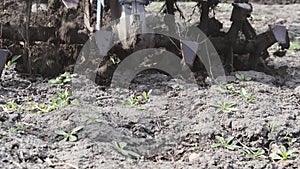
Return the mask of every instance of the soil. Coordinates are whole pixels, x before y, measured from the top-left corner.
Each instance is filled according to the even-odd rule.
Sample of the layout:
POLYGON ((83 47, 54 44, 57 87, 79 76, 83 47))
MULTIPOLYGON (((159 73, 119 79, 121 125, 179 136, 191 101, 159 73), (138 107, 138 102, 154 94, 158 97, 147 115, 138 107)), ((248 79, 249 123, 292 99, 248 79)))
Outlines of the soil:
MULTIPOLYGON (((83 9, 79 8, 77 10, 64 8, 62 2, 57 0, 50 0, 49 2, 47 11, 41 10, 37 13, 31 13, 31 19, 30 26, 35 27, 50 27, 55 29, 56 34, 47 38, 49 40, 43 41, 31 42, 29 49, 25 49, 24 48, 24 43, 15 42, 14 40, 0 40, 0 47, 9 49, 12 53, 11 56, 18 55, 24 55, 29 50, 30 52, 30 59, 23 57, 17 65, 18 72, 28 73, 31 71, 32 74, 44 75, 44 77, 55 76, 65 71, 72 71, 72 66, 76 61, 77 56, 84 44, 67 44, 71 37, 74 33, 87 32, 82 24, 83 22, 83 9), (32 67, 28 68, 28 65, 29 59, 32 67)), ((22 27, 24 22, 26 1, 18 0, 16 1, 2 1, 0 8, 1 24, 6 25, 15 25, 21 27, 18 31, 22 32, 22 27)))
MULTIPOLYGON (((70 84, 62 85, 49 85, 48 79, 37 75, 33 77, 15 71, 14 66, 6 67, 1 78, 0 99, 1 108, 0 119, 0 168, 155 168, 283 168, 298 168, 300 164, 300 156, 287 160, 280 161, 270 159, 269 155, 282 145, 289 149, 296 148, 300 154, 300 51, 288 50, 285 57, 277 57, 273 55, 276 45, 269 49, 271 55, 267 63, 275 71, 273 75, 252 71, 234 72, 226 77, 236 90, 222 94, 206 81, 205 85, 191 85, 156 71, 151 71, 137 76, 131 85, 131 89, 112 89, 86 82, 86 85, 74 91, 70 84), (28 103, 48 103, 56 96, 57 91, 64 91, 69 88, 74 94, 68 99, 71 104, 47 113, 36 113, 24 109, 28 103), (266 158, 250 159, 236 149, 232 151, 225 148, 211 148, 212 144, 216 143, 216 136, 234 137, 232 144, 242 147, 247 147, 254 151, 264 149, 266 158), (77 133, 78 140, 74 142, 59 142, 64 138, 55 134, 56 130, 69 130, 81 125, 85 127, 77 133), (230 113, 219 112, 209 105, 219 101, 236 101, 238 111, 230 113), (123 155, 111 147, 112 141, 128 143, 125 149, 133 151, 141 155, 140 159, 134 159, 123 155), (143 91, 148 91, 152 89, 149 99, 133 107, 123 103, 132 95, 141 95, 143 91), (235 91, 245 88, 248 93, 256 95, 254 101, 249 103, 235 91), (241 81, 235 78, 237 72, 253 79, 249 81, 241 81), (4 105, 10 104, 14 102, 22 108, 7 109, 4 105), (101 121, 86 121, 87 117, 96 117, 101 121), (77 99, 79 104, 73 103, 77 99), (294 138, 293 142, 288 138, 294 138)), ((300 4, 282 5, 265 5, 255 4, 254 9, 252 23, 259 33, 267 30, 267 24, 282 24, 287 26, 292 40, 300 37, 300 4)), ((65 59, 74 56, 75 50, 80 50, 80 46, 64 45, 59 45, 59 52, 56 51, 57 47, 48 42, 41 42, 32 46, 33 55, 44 55, 54 61, 67 59, 72 63, 77 58, 65 59)), ((19 22, 10 16, 22 15, 18 12, 22 8, 21 1, 3 1, 4 5, 0 5, 1 21, 19 22)), ((231 8, 226 6, 216 9, 216 17, 221 20, 226 30, 230 25, 230 14, 231 8)), ((22 46, 11 41, 1 40, 0 46, 7 47, 14 53, 21 51, 22 46)), ((194 4, 179 4, 188 17, 192 12, 191 8, 194 4)), ((57 72, 48 71, 49 75, 56 75, 72 64, 52 65, 54 67, 65 67, 57 72)), ((159 9, 154 2, 147 8, 156 13, 159 9)), ((36 67, 49 66, 42 61, 38 61, 36 67)), ((75 76, 74 81, 81 80, 81 76, 75 76)), ((200 17, 195 14, 192 21, 200 17)), ((36 70, 36 74, 47 73, 36 70)), ((40 20, 39 24, 49 24, 40 20)), ((62 61, 58 63, 69 63, 62 61)))

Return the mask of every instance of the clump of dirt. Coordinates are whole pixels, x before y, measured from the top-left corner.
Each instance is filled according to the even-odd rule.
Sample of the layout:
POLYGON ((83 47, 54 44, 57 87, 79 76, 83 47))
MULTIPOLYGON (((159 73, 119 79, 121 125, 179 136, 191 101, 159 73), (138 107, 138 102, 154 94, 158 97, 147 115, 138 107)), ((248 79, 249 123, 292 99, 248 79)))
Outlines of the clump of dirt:
MULTIPOLYGON (((285 57, 277 57, 271 54, 275 47, 270 50, 271 55, 267 63, 275 69, 277 74, 271 75, 254 71, 235 72, 227 76, 228 86, 221 85, 213 86, 208 83, 202 86, 187 83, 156 71, 140 74, 132 81, 131 90, 119 88, 109 88, 97 85, 89 80, 76 75, 72 80, 73 84, 57 85, 50 85, 47 79, 37 76, 33 78, 16 72, 13 67, 6 67, 0 82, 0 166, 7 168, 136 168, 283 168, 297 168, 300 164, 300 156, 294 157, 288 160, 274 160, 269 156, 281 146, 285 146, 289 150, 296 148, 295 154, 299 154, 300 124, 299 104, 300 96, 300 51, 288 50, 285 57), (58 100, 58 93, 64 93, 66 89, 72 92, 72 96, 68 95, 67 106, 60 107, 52 112, 36 114, 37 108, 43 108, 43 104, 49 104, 54 100, 58 100), (59 142, 64 138, 54 133, 58 130, 70 131, 81 124, 85 127, 74 135, 79 139, 75 142, 59 142), (126 150, 134 151, 142 156, 138 159, 130 158, 113 148, 111 142, 127 142, 126 150), (230 145, 239 146, 232 150, 225 147, 212 148, 213 143, 217 143, 217 135, 225 138, 234 137, 230 145), (264 150, 263 158, 251 158, 238 150, 249 149, 253 151, 264 150), (231 111, 219 111, 215 107, 222 101, 229 104, 233 100, 236 104, 231 111), (137 105, 131 103, 149 89, 153 90, 146 99, 139 100, 137 105), (234 74, 241 74, 247 77, 252 77, 250 81, 238 80, 234 74), (245 98, 239 93, 243 88, 247 93, 245 98), (78 80, 83 86, 74 86, 78 80), (254 95, 254 99, 250 101, 250 95, 254 95)), ((258 30, 263 30, 267 27, 265 23, 278 21, 279 16, 286 15, 284 23, 290 28, 298 27, 300 20, 296 17, 289 17, 291 9, 298 9, 299 5, 284 6, 280 5, 255 5, 254 18, 253 22, 258 30), (284 11, 279 14, 279 10, 284 11)), ((61 51, 48 57, 52 59, 64 59, 58 56, 66 55, 73 57, 70 53, 75 52, 73 46, 63 45, 61 51)), ((230 17, 230 9, 218 9, 223 13, 217 15, 226 24, 226 17, 230 17)), ((292 36, 297 37, 300 29, 290 29, 292 36)), ((48 47, 45 53, 55 49, 55 45, 44 44, 48 47)), ((34 53, 43 53, 35 44, 34 53)), ((190 7, 182 5, 182 10, 190 12, 190 7)), ((37 59, 43 66, 45 61, 37 59)), ((5 44, 13 43, 3 40, 5 44)), ((23 47, 18 44, 19 50, 23 47)))
MULTIPOLYGON (((39 11, 36 13, 32 13, 31 18, 30 26, 34 27, 38 26, 43 27, 49 27, 54 28, 56 33, 52 37, 48 37, 48 41, 44 42, 40 41, 32 42, 29 47, 29 49, 24 49, 24 42, 19 42, 11 40, 0 40, 0 47, 9 49, 11 52, 11 57, 15 55, 26 55, 26 50, 30 51, 30 56, 31 68, 28 68, 29 61, 21 58, 17 66, 17 71, 25 73, 29 73, 28 70, 31 70, 32 74, 38 74, 46 77, 55 76, 65 71, 72 71, 71 67, 75 64, 78 55, 83 45, 81 44, 70 44, 70 37, 74 37, 79 32, 87 34, 83 24, 83 10, 81 6, 77 9, 66 9, 60 0, 50 0, 48 6, 48 10, 44 11, 39 11)), ((22 31, 24 19, 24 12, 20 12, 25 10, 25 1, 17 0, 19 1, 2 1, 3 4, 0 7, 1 12, 0 14, 1 18, 0 20, 1 24, 15 25, 19 26, 19 31, 22 31)))

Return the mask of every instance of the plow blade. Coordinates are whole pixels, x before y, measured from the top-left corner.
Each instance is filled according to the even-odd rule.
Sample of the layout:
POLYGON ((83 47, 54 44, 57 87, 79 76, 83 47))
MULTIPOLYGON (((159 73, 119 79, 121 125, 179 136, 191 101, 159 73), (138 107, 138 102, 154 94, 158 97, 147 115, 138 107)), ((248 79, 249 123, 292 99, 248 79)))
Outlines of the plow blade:
POLYGON ((198 49, 198 45, 200 45, 196 42, 192 41, 181 41, 181 48, 183 57, 185 62, 189 67, 193 67, 194 62, 196 58, 196 54, 198 49))
POLYGON ((275 38, 279 44, 282 48, 283 49, 288 49, 290 46, 290 41, 286 27, 277 25, 270 25, 269 27, 272 31, 275 38))
POLYGON ((7 60, 7 56, 9 53, 9 51, 4 49, 0 49, 0 78, 2 73, 2 72, 4 68, 5 64, 7 60))
POLYGON ((269 30, 264 33, 258 35, 255 40, 255 45, 253 46, 252 44, 252 48, 247 50, 251 53, 255 52, 259 53, 265 50, 273 45, 273 44, 278 43, 281 48, 284 49, 288 49, 290 45, 290 41, 289 36, 287 30, 284 26, 275 25, 271 25, 270 27, 269 25, 269 30))

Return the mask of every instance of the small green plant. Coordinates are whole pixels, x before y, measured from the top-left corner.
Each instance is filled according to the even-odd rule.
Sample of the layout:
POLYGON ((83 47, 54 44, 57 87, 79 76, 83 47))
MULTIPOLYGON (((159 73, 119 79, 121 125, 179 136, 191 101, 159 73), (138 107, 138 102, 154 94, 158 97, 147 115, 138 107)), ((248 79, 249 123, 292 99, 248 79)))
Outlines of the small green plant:
POLYGON ((65 106, 69 104, 71 94, 69 90, 67 89, 64 90, 66 91, 61 92, 57 90, 56 92, 57 96, 58 97, 53 97, 51 101, 51 103, 59 105, 57 106, 60 107, 65 106))
POLYGON ((216 148, 221 147, 225 148, 229 150, 233 150, 232 151, 236 149, 237 148, 239 147, 235 145, 232 145, 232 142, 234 138, 233 136, 229 136, 229 137, 225 139, 225 138, 220 136, 216 136, 217 143, 211 145, 212 148, 216 148))
POLYGON ((135 97, 137 96, 130 96, 130 98, 126 99, 124 102, 125 105, 130 105, 131 107, 135 107, 140 110, 144 110, 146 108, 138 106, 139 105, 144 103, 149 100, 149 97, 152 91, 153 90, 150 90, 147 92, 144 91, 142 94, 142 95, 135 97))
POLYGON ((22 111, 20 110, 30 111, 30 112, 39 114, 46 113, 50 112, 59 108, 62 107, 72 104, 75 105, 79 105, 78 100, 75 99, 73 100, 70 99, 71 95, 70 91, 67 89, 64 90, 66 91, 56 91, 56 95, 51 98, 49 102, 43 103, 39 103, 34 101, 33 102, 31 98, 27 97, 26 96, 25 102, 21 105, 17 104, 16 102, 11 100, 5 104, 0 105, 1 108, 5 111, 22 111))
POLYGON ((33 102, 27 103, 26 110, 28 111, 32 111, 30 112, 39 114, 48 113, 55 110, 68 105, 71 103, 70 100, 71 93, 66 89, 62 92, 57 90, 56 92, 56 96, 53 96, 49 102, 47 103, 41 103, 33 102))
POLYGON ((73 142, 74 142, 78 140, 78 137, 76 135, 78 132, 84 128, 84 126, 80 126, 76 127, 73 129, 69 131, 59 130, 55 131, 56 134, 60 136, 63 136, 64 138, 64 139, 60 141, 64 142, 68 141, 73 142))
POLYGON ((17 125, 15 126, 17 127, 11 127, 9 128, 9 132, 14 133, 20 131, 26 131, 28 127, 29 126, 27 126, 23 124, 19 124, 17 125))
POLYGON ((249 148, 243 148, 245 149, 240 149, 240 151, 246 155, 246 158, 252 158, 250 159, 261 158, 266 158, 265 154, 264 156, 265 152, 263 149, 260 149, 256 151, 254 151, 249 148))
POLYGON ((138 153, 128 150, 123 149, 127 146, 127 143, 123 142, 117 142, 113 141, 111 144, 111 145, 114 149, 120 153, 125 156, 129 156, 135 158, 139 158, 141 157, 138 153))
POLYGON ((237 91, 234 86, 235 85, 231 83, 229 84, 221 84, 215 85, 212 87, 221 93, 224 94, 224 93, 228 93, 232 94, 237 93, 237 91))
POLYGON ((152 93, 152 89, 151 89, 147 92, 144 91, 142 94, 142 99, 144 100, 148 100, 149 99, 149 95, 152 93))
POLYGON ((240 91, 240 95, 244 98, 247 103, 252 103, 254 101, 255 97, 255 95, 249 95, 245 89, 246 88, 241 88, 240 91))
POLYGON ((64 85, 70 82, 72 77, 73 77, 77 76, 74 74, 68 73, 70 72, 66 72, 57 77, 53 79, 51 79, 47 82, 51 84, 64 85))
POLYGON ((219 85, 215 85, 211 86, 214 87, 212 88, 218 91, 223 94, 227 92, 227 90, 225 84, 217 84, 219 85))
POLYGON ((230 9, 232 7, 231 3, 219 3, 218 6, 219 7, 222 9, 230 9))
POLYGON ((293 138, 291 133, 289 132, 291 131, 287 131, 285 137, 283 137, 287 140, 287 144, 290 146, 292 146, 297 140, 297 138, 293 138))
POLYGON ((15 101, 11 100, 9 101, 5 104, 4 105, 0 105, 2 108, 3 109, 7 111, 19 111, 21 109, 21 105, 17 104, 15 101))
POLYGON ((22 131, 26 131, 28 128, 28 126, 24 124, 18 124, 14 126, 12 126, 7 123, 3 123, 3 124, 7 129, 7 132, 5 132, 2 132, 2 135, 6 135, 6 133, 8 132, 10 133, 14 133, 22 131))
POLYGON ((123 102, 125 103, 123 104, 127 105, 131 105, 133 107, 137 104, 138 104, 139 101, 138 98, 134 97, 135 96, 131 96, 123 102))
POLYGON ((221 103, 214 104, 210 104, 210 106, 215 108, 218 114, 220 112, 226 113, 230 113, 240 111, 236 108, 234 108, 238 105, 234 102, 228 102, 230 103, 223 102, 219 102, 221 103))
POLYGON ((287 149, 285 146, 281 146, 281 147, 276 149, 273 153, 271 153, 269 157, 273 160, 280 160, 280 161, 284 160, 293 159, 297 157, 298 157, 298 152, 297 154, 298 150, 296 148, 292 148, 288 150, 287 149))
POLYGON ((299 40, 295 40, 295 41, 290 42, 290 45, 289 50, 300 50, 300 44, 299 40))
POLYGON ((250 77, 246 77, 242 74, 235 74, 235 76, 238 80, 243 81, 249 81, 253 79, 250 77))
POLYGON ((131 96, 131 97, 123 102, 124 105, 128 105, 132 107, 133 108, 135 108, 139 110, 143 110, 147 109, 141 106, 139 106, 140 102, 140 100, 136 98, 131 96))
POLYGON ((100 123, 101 122, 100 118, 99 118, 95 116, 86 116, 85 118, 85 122, 89 123, 87 124, 91 124, 100 123))
POLYGON ((27 103, 26 106, 25 110, 29 111, 33 113, 38 114, 47 113, 52 111, 56 109, 56 107, 48 105, 49 104, 44 103, 30 102, 31 103, 27 103))
POLYGON ((7 66, 11 66, 16 64, 20 57, 21 59, 22 55, 15 55, 17 56, 13 56, 12 59, 7 62, 7 66))
POLYGON ((115 65, 120 63, 120 59, 117 58, 116 60, 114 57, 110 56, 109 60, 110 64, 115 65))
POLYGON ((275 132, 277 130, 277 126, 276 125, 272 123, 273 124, 269 124, 268 129, 269 132, 275 132))

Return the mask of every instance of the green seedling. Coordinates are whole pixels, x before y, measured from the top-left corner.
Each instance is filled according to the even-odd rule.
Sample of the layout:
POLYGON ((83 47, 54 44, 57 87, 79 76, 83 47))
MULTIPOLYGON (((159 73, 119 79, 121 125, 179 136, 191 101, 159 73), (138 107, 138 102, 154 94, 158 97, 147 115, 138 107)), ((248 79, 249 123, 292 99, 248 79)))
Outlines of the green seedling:
POLYGON ((85 118, 85 122, 89 123, 87 124, 91 124, 100 123, 101 122, 100 118, 99 118, 95 116, 86 116, 85 118))
POLYGON ((124 102, 125 105, 131 105, 133 107, 137 104, 138 104, 139 101, 138 98, 131 96, 129 97, 131 98, 126 99, 124 102))
POLYGON ((297 142, 297 138, 295 138, 287 137, 287 143, 290 147, 291 146, 295 143, 297 142))
POLYGON ((14 101, 12 100, 11 100, 4 105, 0 105, 2 108, 3 109, 7 111, 19 111, 21 108, 21 106, 14 101))
POLYGON ((272 125, 271 123, 268 127, 269 132, 275 132, 277 130, 277 126, 276 125, 272 123, 272 125))
POLYGON ((15 55, 17 56, 13 56, 11 60, 8 61, 6 65, 9 66, 15 65, 19 59, 20 57, 21 59, 22 55, 15 55))
POLYGON ((148 100, 151 93, 152 93, 152 89, 151 89, 147 92, 144 91, 141 96, 139 96, 135 99, 137 99, 137 103, 142 103, 140 102, 147 101, 148 100))
POLYGON ((29 111, 36 114, 41 114, 50 112, 56 109, 56 107, 49 105, 45 103, 29 102, 31 103, 27 103, 26 106, 25 110, 29 111))
POLYGON ((215 85, 212 87, 221 93, 224 94, 224 93, 228 93, 232 94, 237 93, 237 91, 232 83, 228 84, 223 84, 215 85))
POLYGON ((14 133, 20 131, 26 131, 28 127, 27 126, 23 124, 18 124, 20 125, 16 125, 16 127, 11 127, 9 128, 9 132, 14 133))
POLYGON ((256 151, 254 151, 249 148, 244 148, 246 149, 240 149, 240 151, 246 155, 246 158, 256 159, 257 158, 266 158, 265 154, 264 156, 265 152, 263 149, 260 149, 256 151))
POLYGON ((250 77, 246 77, 242 74, 235 74, 235 77, 240 81, 249 81, 253 79, 250 77))
POLYGON ((284 160, 293 159, 297 157, 298 157, 298 150, 295 148, 294 148, 287 150, 288 149, 284 146, 280 146, 282 147, 276 149, 273 153, 271 153, 269 157, 273 160, 280 160, 280 161, 284 160))
POLYGON ((116 60, 115 58, 111 56, 109 59, 110 64, 115 65, 120 63, 120 60, 117 58, 116 60))
POLYGON ((53 97, 52 99, 52 103, 55 104, 56 104, 60 107, 65 106, 69 104, 71 94, 69 90, 65 89, 65 91, 63 92, 58 91, 58 90, 56 91, 57 97, 53 97))
POLYGON ((222 147, 232 151, 236 148, 238 148, 238 146, 234 145, 232 145, 232 140, 233 142, 234 137, 230 136, 227 138, 226 139, 220 136, 216 136, 216 139, 218 143, 212 144, 211 147, 214 148, 222 147))
POLYGON ((148 100, 151 93, 152 93, 152 89, 151 89, 147 92, 144 91, 142 94, 143 100, 148 100))
POLYGON ((244 98, 247 103, 252 103, 254 101, 255 97, 255 95, 249 95, 245 89, 246 88, 241 88, 240 91, 240 95, 244 98))
POLYGON ((238 105, 234 102, 225 103, 227 102, 223 102, 215 104, 210 104, 210 106, 215 108, 218 114, 220 112, 226 113, 230 113, 240 111, 236 108, 234 108, 238 105))
MULTIPOLYGON (((22 131, 26 131, 28 127, 29 126, 27 126, 24 124, 17 124, 16 126, 12 126, 7 123, 2 124, 7 128, 7 132, 12 133, 14 133, 22 131)), ((3 132, 2 135, 6 135, 6 132, 3 132)))
POLYGON ((146 103, 144 102, 149 100, 150 93, 151 95, 152 90, 147 91, 149 92, 143 92, 142 95, 135 97, 137 96, 130 96, 130 98, 126 99, 124 102, 125 105, 130 105, 131 107, 135 107, 139 110, 145 110, 145 108, 143 107, 137 106, 144 103, 146 103))
POLYGON ((53 79, 51 79, 47 82, 51 84, 64 85, 70 82, 72 77, 73 77, 77 76, 74 74, 68 73, 70 72, 64 72, 66 73, 62 74, 59 76, 53 79))
POLYGON ((78 140, 78 137, 76 135, 78 132, 84 128, 84 126, 79 126, 69 131, 58 130, 54 132, 56 133, 56 134, 60 136, 63 136, 64 138, 64 139, 60 141, 64 142, 68 141, 73 142, 74 142, 78 140))
POLYGON ((37 114, 48 113, 55 110, 59 108, 59 106, 55 104, 51 104, 41 103, 39 104, 37 103, 35 108, 37 109, 37 113, 36 111, 37 114))
POLYGON ((225 84, 217 84, 219 85, 215 85, 211 86, 214 87, 212 88, 223 94, 226 93, 227 93, 227 88, 226 90, 225 84))
POLYGON ((78 105, 78 100, 70 100, 71 94, 67 89, 65 91, 61 92, 60 91, 56 91, 56 96, 53 96, 48 103, 39 103, 31 101, 31 100, 28 96, 25 100, 25 102, 22 106, 13 101, 9 101, 8 103, 4 105, 0 105, 1 108, 5 111, 19 111, 21 110, 30 111, 30 112, 39 114, 46 113, 50 112, 59 108, 62 107, 69 105, 69 104, 78 105))
POLYGON ((55 110, 68 105, 70 104, 70 98, 71 94, 66 88, 66 90, 62 92, 58 91, 56 91, 56 96, 52 97, 52 99, 47 103, 42 103, 32 102, 29 104, 27 104, 27 106, 26 110, 35 113, 39 114, 48 113, 55 110))
POLYGON ((219 3, 218 6, 219 8, 224 9, 229 9, 233 6, 229 3, 219 3))
POLYGON ((234 84, 226 84, 226 88, 228 92, 229 90, 229 93, 237 93, 237 90, 234 86, 234 84))
POLYGON ((141 106, 137 106, 139 105, 141 100, 137 99, 139 98, 130 97, 129 99, 125 100, 123 104, 126 105, 128 105, 132 107, 133 108, 135 108, 139 110, 143 110, 147 109, 141 106))
POLYGON ((297 50, 295 51, 300 50, 300 44, 299 40, 294 40, 296 41, 290 42, 290 45, 289 50, 297 50))
POLYGON ((292 138, 292 133, 291 135, 290 131, 287 131, 285 137, 283 138, 287 139, 287 143, 290 147, 291 146, 297 141, 297 138, 292 138))
POLYGON ((123 149, 127 146, 127 143, 123 142, 120 142, 118 143, 114 141, 111 143, 111 145, 114 149, 120 153, 125 156, 129 156, 135 158, 139 158, 141 157, 138 153, 128 150, 123 149))

